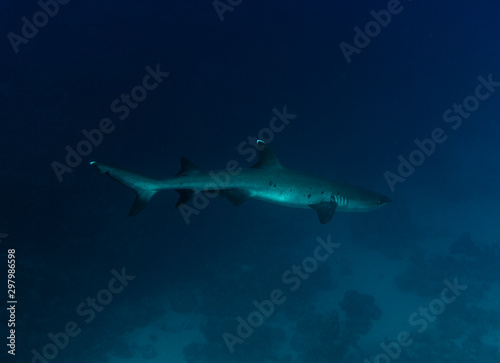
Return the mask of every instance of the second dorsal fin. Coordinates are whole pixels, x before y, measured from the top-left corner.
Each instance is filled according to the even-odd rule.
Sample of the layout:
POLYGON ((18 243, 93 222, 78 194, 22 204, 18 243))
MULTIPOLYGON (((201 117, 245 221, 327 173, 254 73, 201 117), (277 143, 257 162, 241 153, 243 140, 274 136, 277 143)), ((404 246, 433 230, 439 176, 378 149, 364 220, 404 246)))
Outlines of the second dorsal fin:
POLYGON ((195 164, 185 157, 182 156, 180 160, 181 162, 181 170, 175 175, 178 176, 184 176, 202 173, 201 169, 198 168, 195 164))

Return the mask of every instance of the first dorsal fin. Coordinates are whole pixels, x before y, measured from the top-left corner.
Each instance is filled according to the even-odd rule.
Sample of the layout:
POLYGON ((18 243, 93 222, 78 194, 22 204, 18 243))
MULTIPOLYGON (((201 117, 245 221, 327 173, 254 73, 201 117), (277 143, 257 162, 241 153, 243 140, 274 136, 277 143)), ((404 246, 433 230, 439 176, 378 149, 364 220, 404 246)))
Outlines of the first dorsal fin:
POLYGON ((262 169, 269 168, 283 168, 283 166, 276 155, 274 153, 262 140, 257 140, 257 148, 259 152, 259 160, 251 167, 254 168, 262 169))
POLYGON ((181 170, 175 175, 178 176, 184 176, 202 173, 201 169, 200 169, 192 162, 188 159, 186 157, 182 156, 180 160, 181 162, 181 170))

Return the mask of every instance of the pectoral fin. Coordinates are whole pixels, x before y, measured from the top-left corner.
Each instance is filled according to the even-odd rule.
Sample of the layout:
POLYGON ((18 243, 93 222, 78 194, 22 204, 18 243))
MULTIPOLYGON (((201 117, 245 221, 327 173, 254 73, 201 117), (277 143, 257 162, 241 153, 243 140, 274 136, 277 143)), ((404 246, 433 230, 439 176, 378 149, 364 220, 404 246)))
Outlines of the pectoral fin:
POLYGON ((321 224, 325 224, 329 222, 333 216, 335 212, 337 205, 337 203, 333 202, 325 202, 321 203, 309 205, 310 208, 314 209, 317 213, 321 224))

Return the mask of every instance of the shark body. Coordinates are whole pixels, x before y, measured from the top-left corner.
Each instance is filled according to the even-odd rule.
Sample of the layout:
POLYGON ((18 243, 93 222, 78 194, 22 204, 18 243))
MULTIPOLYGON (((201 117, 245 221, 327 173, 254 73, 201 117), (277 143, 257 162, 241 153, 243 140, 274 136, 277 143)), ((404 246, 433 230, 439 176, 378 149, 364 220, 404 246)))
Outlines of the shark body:
POLYGON ((176 190, 180 195, 176 205, 178 207, 190 200, 193 195, 199 192, 217 192, 237 206, 252 198, 289 207, 314 209, 317 213, 322 225, 330 221, 336 211, 345 212, 363 212, 376 209, 390 202, 390 198, 378 193, 359 187, 345 183, 334 181, 285 168, 270 148, 261 141, 258 141, 259 161, 249 169, 242 169, 232 174, 226 173, 223 181, 219 178, 214 177, 215 172, 204 172, 198 168, 186 158, 181 157, 181 171, 173 177, 162 180, 155 179, 132 172, 96 162, 91 162, 98 170, 134 190, 137 194, 136 199, 129 213, 130 217, 142 211, 154 194, 161 190, 176 190))

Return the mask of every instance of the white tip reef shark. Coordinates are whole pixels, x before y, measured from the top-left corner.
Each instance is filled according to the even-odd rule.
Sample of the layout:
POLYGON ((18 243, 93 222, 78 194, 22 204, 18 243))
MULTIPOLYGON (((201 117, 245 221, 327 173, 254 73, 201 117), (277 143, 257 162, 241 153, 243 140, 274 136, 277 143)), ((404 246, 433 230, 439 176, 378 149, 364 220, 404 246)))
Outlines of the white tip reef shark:
POLYGON ((373 210, 390 203, 391 199, 381 194, 359 187, 345 183, 330 180, 285 168, 268 145, 259 140, 257 144, 259 159, 252 167, 245 169, 240 168, 239 172, 228 175, 225 182, 213 177, 214 172, 205 172, 201 170, 185 157, 181 157, 181 169, 179 173, 172 177, 162 180, 154 179, 143 175, 93 161, 89 164, 136 192, 136 199, 130 211, 129 216, 135 215, 142 211, 153 196, 160 190, 176 190, 180 195, 176 207, 180 206, 190 200, 196 193, 205 192, 217 192, 237 206, 252 198, 289 207, 302 208, 307 208, 315 210, 322 224, 329 222, 336 211, 345 212, 363 212, 373 210))

